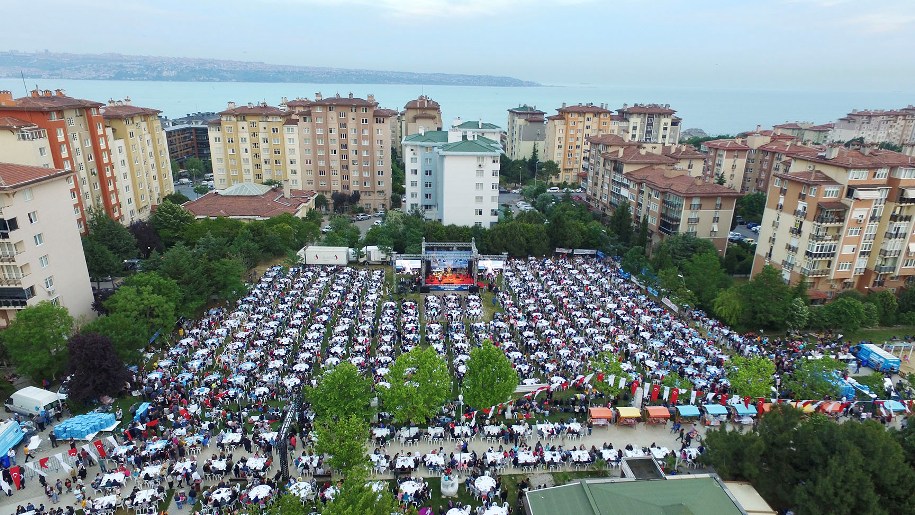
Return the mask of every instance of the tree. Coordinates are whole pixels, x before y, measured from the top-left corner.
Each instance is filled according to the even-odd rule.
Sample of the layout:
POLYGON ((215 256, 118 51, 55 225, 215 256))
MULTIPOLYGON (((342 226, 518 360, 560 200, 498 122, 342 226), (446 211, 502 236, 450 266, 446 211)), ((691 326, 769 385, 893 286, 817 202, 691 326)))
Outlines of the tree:
POLYGON ((180 192, 176 191, 163 197, 163 203, 168 202, 180 205, 190 201, 190 200, 187 196, 180 192))
POLYGON ((129 224, 128 229, 136 241, 136 246, 139 252, 140 257, 147 259, 153 251, 161 252, 165 249, 160 237, 151 223, 145 220, 139 220, 129 224))
POLYGON ((319 193, 314 199, 314 203, 315 209, 322 210, 326 210, 328 207, 328 201, 327 197, 323 194, 319 193))
POLYGON ((629 377, 623 370, 619 356, 613 353, 605 351, 597 354, 591 359, 590 365, 595 374, 601 374, 604 376, 599 380, 595 379, 590 383, 597 391, 602 393, 609 398, 615 398, 624 390, 618 387, 620 377, 629 377))
MULTIPOLYGON (((627 251, 632 240, 633 234, 633 222, 629 202, 623 202, 615 209, 608 222, 608 226, 610 230, 617 238, 620 243, 627 251)), ((644 256, 644 249, 642 252, 644 256)))
POLYGON ((553 161, 546 161, 541 163, 540 170, 540 175, 544 178, 544 182, 548 182, 554 177, 558 177, 560 174, 560 170, 558 164, 553 161))
POLYGON ((758 469, 757 464, 763 450, 762 442, 756 434, 752 432, 745 434, 738 430, 728 430, 722 425, 719 429, 707 431, 703 440, 706 451, 701 458, 703 462, 711 465, 723 480, 751 480, 758 476, 758 469))
POLYGON ((370 433, 368 423, 357 415, 349 415, 335 420, 325 419, 318 421, 315 425, 317 440, 315 448, 318 453, 329 454, 328 462, 333 469, 339 471, 345 476, 352 472, 363 473, 369 466, 369 460, 366 451, 366 444, 370 433))
POLYGON ((205 195, 206 194, 210 191, 209 187, 203 184, 201 184, 194 186, 193 190, 193 192, 199 196, 205 195))
POLYGON ((202 160, 196 157, 188 157, 184 162, 184 167, 188 172, 191 178, 195 180, 203 176, 205 168, 204 163, 202 160))
POLYGON ((639 230, 634 245, 639 247, 648 248, 650 247, 649 234, 648 218, 647 215, 642 217, 642 219, 639 225, 639 230))
POLYGON ((645 254, 644 248, 638 247, 631 247, 625 254, 622 259, 621 264, 622 269, 630 274, 637 275, 641 274, 642 270, 646 268, 650 269, 650 264, 645 254))
POLYGON ((92 209, 89 214, 89 219, 87 225, 88 233, 88 237, 107 248, 119 260, 123 260, 135 258, 137 254, 136 241, 126 227, 107 216, 104 211, 92 209))
POLYGON ((469 406, 477 408, 486 408, 497 405, 510 399, 511 395, 515 390, 519 381, 518 375, 511 363, 502 351, 487 339, 482 342, 482 346, 471 350, 470 357, 466 363, 466 373, 463 379, 463 388, 464 402, 469 406))
POLYGON ((703 252, 694 254, 690 259, 683 264, 682 271, 686 287, 695 294, 699 304, 706 311, 713 309, 714 301, 720 291, 730 286, 731 280, 722 268, 716 252, 703 252))
POLYGON ((82 240, 84 255, 90 278, 96 281, 100 281, 119 272, 123 271, 123 264, 114 253, 96 239, 85 235, 82 240))
POLYGON ((350 515, 354 514, 371 515, 389 515, 406 513, 388 489, 376 493, 366 481, 366 475, 351 474, 345 478, 342 486, 332 500, 320 506, 320 515, 350 515))
POLYGON ((387 411, 391 412, 396 423, 401 424, 409 422, 421 423, 435 415, 451 394, 451 376, 446 364, 431 347, 414 347, 410 352, 399 355, 393 364, 387 377, 390 387, 382 391, 381 396, 387 411))
POLYGON ((351 415, 366 421, 370 420, 374 410, 369 406, 373 397, 371 381, 360 374, 357 368, 349 362, 345 361, 321 375, 317 386, 308 390, 308 398, 318 418, 323 419, 336 419, 351 415))
POLYGON ((106 301, 105 306, 111 314, 121 314, 131 320, 149 336, 157 331, 170 328, 174 325, 176 318, 176 283, 165 278, 156 273, 149 273, 137 274, 131 277, 132 282, 126 282, 106 301))
POLYGON ((685 304, 691 306, 697 306, 697 298, 694 292, 687 287, 684 278, 677 268, 673 267, 669 267, 659 271, 657 275, 660 288, 664 290, 664 294, 674 300, 676 304, 681 305, 685 304))
POLYGON ((753 399, 772 397, 772 388, 774 384, 775 364, 766 357, 736 357, 731 359, 728 368, 730 369, 727 375, 734 393, 742 397, 749 397, 753 399))
POLYGON ((178 242, 186 227, 194 222, 194 216, 178 204, 166 199, 157 208, 151 219, 151 223, 158 232, 161 238, 168 246, 178 242))
POLYGON ((889 326, 895 324, 899 304, 895 295, 890 290, 883 290, 877 293, 873 293, 866 298, 866 302, 874 304, 878 309, 880 325, 889 326))
POLYGON ((652 255, 653 256, 652 263, 655 269, 659 270, 673 266, 680 267, 694 256, 702 254, 711 254, 717 257, 718 252, 710 240, 697 238, 691 234, 677 234, 665 237, 656 247, 652 255))
POLYGON ((755 192, 740 197, 736 202, 736 214, 742 217, 745 221, 758 223, 762 221, 763 212, 765 208, 766 198, 766 194, 762 192, 755 192))
POLYGON ((152 335, 147 332, 145 324, 139 323, 127 314, 123 313, 112 313, 94 320, 82 327, 82 333, 94 333, 108 338, 122 361, 126 363, 139 363, 144 348, 148 343, 152 335))
POLYGON ((807 326, 810 316, 810 309, 802 298, 796 297, 792 299, 790 313, 786 323, 789 328, 795 330, 800 330, 807 326))
POLYGON ((744 307, 744 300, 738 287, 732 287, 719 292, 715 299, 713 306, 715 314, 723 321, 730 326, 737 326, 743 315, 744 307))
POLYGON ((106 395, 114 397, 122 390, 131 377, 130 373, 115 351, 110 340, 106 337, 95 333, 80 333, 71 337, 68 342, 69 360, 69 369, 73 376, 69 386, 70 390, 69 395, 81 402, 86 402, 106 395))
POLYGON ((18 312, 15 319, 2 334, 3 342, 13 363, 20 373, 37 381, 43 378, 53 378, 66 365, 67 340, 73 328, 74 320, 65 308, 47 301, 42 301, 35 305, 27 307, 18 312))
POLYGON ((855 331, 863 325, 866 319, 866 313, 863 303, 853 298, 846 297, 842 297, 834 300, 823 307, 823 315, 829 328, 840 329, 847 333, 855 331))
POLYGON ((834 381, 836 373, 847 368, 842 362, 828 357, 824 357, 820 359, 801 359, 793 371, 784 383, 784 387, 792 392, 794 400, 811 400, 822 399, 827 396, 838 397, 838 387, 834 381))
POLYGON ((790 313, 792 298, 790 289, 785 283, 779 271, 769 265, 767 265, 747 283, 740 288, 743 301, 743 308, 739 326, 745 328, 753 330, 766 329, 783 329, 786 325, 790 313))

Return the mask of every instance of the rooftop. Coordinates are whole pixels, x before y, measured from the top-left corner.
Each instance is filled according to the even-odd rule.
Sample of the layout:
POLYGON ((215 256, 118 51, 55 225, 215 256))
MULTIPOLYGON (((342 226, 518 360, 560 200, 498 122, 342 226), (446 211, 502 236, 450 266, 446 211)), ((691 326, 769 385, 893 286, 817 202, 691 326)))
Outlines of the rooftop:
POLYGON ((4 129, 15 130, 27 127, 38 127, 34 123, 13 117, 7 116, 0 116, 0 129, 4 129))
POLYGON ((703 143, 707 148, 723 150, 750 150, 750 147, 745 144, 741 141, 732 139, 722 139, 718 140, 711 140, 703 143))
POLYGON ((724 485, 716 477, 702 476, 683 476, 676 479, 645 481, 626 481, 584 480, 562 486, 528 491, 525 498, 533 515, 552 515, 556 514, 597 515, 630 514, 649 515, 688 515, 692 514, 739 515, 745 513, 732 497, 724 485))
POLYGON ((668 145, 662 147, 662 153, 663 155, 677 159, 705 159, 706 154, 696 149, 691 145, 687 145, 668 145))
POLYGON ((427 96, 421 94, 417 99, 411 100, 406 103, 404 107, 406 109, 440 109, 440 104, 427 96))
POLYGON ((347 106, 370 107, 374 107, 379 104, 375 101, 373 95, 368 95, 367 99, 356 97, 351 93, 347 96, 343 97, 338 94, 330 97, 323 97, 319 92, 313 100, 306 98, 299 98, 286 102, 287 107, 304 107, 309 108, 313 106, 347 106))
POLYGON ((0 109, 7 110, 50 111, 54 111, 66 109, 81 109, 102 107, 105 104, 89 100, 73 98, 65 95, 62 89, 58 89, 53 92, 49 90, 36 90, 31 91, 30 96, 20 98, 13 100, 7 91, 7 95, 0 96, 0 109))
POLYGON ((592 144, 619 146, 627 146, 631 145, 636 146, 640 143, 626 140, 620 136, 613 134, 601 134, 599 135, 591 136, 587 138, 588 142, 592 144))
POLYGON ((479 140, 464 140, 446 144, 438 147, 440 152, 445 153, 466 153, 471 154, 475 153, 486 154, 501 154, 500 150, 492 145, 492 140, 482 138, 479 140))
POLYGON ((399 115, 398 111, 389 109, 375 109, 373 113, 373 117, 393 117, 399 115))
POLYGON ((270 106, 265 103, 255 104, 249 104, 245 106, 236 106, 234 102, 230 102, 227 109, 217 114, 220 115, 262 115, 285 116, 288 114, 278 107, 270 106))
POLYGON ((522 114, 540 114, 542 115, 547 114, 543 111, 539 110, 534 107, 529 106, 525 104, 517 107, 508 109, 509 113, 522 114))
POLYGON ((650 167, 645 167, 626 173, 626 177, 631 180, 645 183, 660 191, 672 193, 682 197, 689 196, 706 196, 739 197, 741 193, 733 189, 717 184, 704 182, 701 178, 689 176, 680 171, 676 171, 664 168, 650 167))
POLYGON ((261 184, 241 183, 221 191, 212 191, 195 200, 187 202, 182 206, 196 217, 220 217, 265 219, 287 213, 295 215, 304 204, 309 204, 317 194, 312 191, 290 190, 290 198, 285 198, 282 188, 272 188, 261 184))
POLYGON ((6 163, 0 163, 0 191, 6 191, 18 189, 33 184, 59 177, 70 175, 73 172, 57 169, 6 163))
POLYGON ((448 131, 426 131, 423 133, 418 133, 409 135, 404 138, 404 143, 447 143, 448 139, 448 131))
POLYGON ((596 106, 592 104, 588 105, 580 104, 576 104, 578 105, 564 106, 556 110, 560 113, 604 113, 609 114, 612 112, 610 110, 600 106, 596 106))
POLYGON ((777 177, 787 180, 798 182, 805 184, 829 184, 836 185, 840 184, 820 170, 804 170, 802 171, 784 173, 779 173, 773 174, 777 177))
POLYGON ((456 128, 465 129, 500 130, 500 127, 491 123, 479 121, 466 121, 452 127, 456 128))
POLYGON ((676 111, 670 108, 669 105, 651 104, 635 104, 631 106, 624 105, 623 108, 616 110, 620 113, 633 114, 658 114, 673 115, 676 111))
POLYGON ((603 158, 611 160, 617 160, 627 164, 659 164, 670 165, 674 164, 678 161, 671 157, 655 153, 649 152, 642 146, 627 146, 618 150, 604 153, 603 158))
POLYGON ((108 119, 115 118, 126 118, 136 116, 157 116, 162 111, 154 109, 130 105, 130 98, 120 101, 109 100, 108 105, 103 107, 101 111, 103 116, 108 119))
POLYGON ((787 156, 800 158, 817 163, 828 164, 845 168, 875 168, 905 166, 915 166, 915 157, 909 156, 893 151, 867 147, 847 148, 843 146, 833 146, 813 155, 808 151, 799 152, 794 150, 786 151, 787 156), (832 153, 836 154, 832 157, 828 157, 832 153))

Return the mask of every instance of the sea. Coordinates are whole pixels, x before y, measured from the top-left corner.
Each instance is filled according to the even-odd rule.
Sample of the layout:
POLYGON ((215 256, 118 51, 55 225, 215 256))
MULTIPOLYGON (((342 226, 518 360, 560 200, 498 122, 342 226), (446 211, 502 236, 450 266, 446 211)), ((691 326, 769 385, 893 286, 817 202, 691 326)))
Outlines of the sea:
POLYGON ((258 101, 278 106, 282 98, 314 98, 315 94, 365 97, 372 93, 381 107, 401 110, 406 102, 424 94, 441 104, 446 126, 459 117, 463 120, 481 120, 505 127, 508 109, 524 104, 534 106, 550 115, 564 104, 606 104, 611 110, 638 103, 668 104, 682 119, 682 129, 699 128, 711 135, 736 133, 786 122, 806 121, 818 124, 832 122, 854 109, 886 109, 903 107, 915 103, 915 94, 911 91, 847 91, 730 89, 700 88, 670 85, 664 88, 587 84, 529 87, 440 86, 398 84, 332 84, 221 82, 186 82, 26 79, 25 86, 21 78, 0 78, 0 89, 10 89, 16 97, 26 95, 26 89, 63 89, 67 95, 101 102, 129 97, 134 105, 158 109, 170 119, 191 113, 224 110, 230 101, 240 105, 258 101))

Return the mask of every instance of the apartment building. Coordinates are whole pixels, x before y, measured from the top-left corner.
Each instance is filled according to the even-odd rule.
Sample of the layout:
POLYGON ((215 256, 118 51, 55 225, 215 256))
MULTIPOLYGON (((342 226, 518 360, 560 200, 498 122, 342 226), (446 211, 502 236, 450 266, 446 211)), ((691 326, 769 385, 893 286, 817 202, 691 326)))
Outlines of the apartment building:
POLYGON ((103 119, 100 109, 103 103, 69 97, 60 89, 53 91, 35 89, 26 97, 14 99, 10 91, 0 91, 0 115, 7 116, 32 123, 47 133, 54 168, 73 172, 71 190, 71 208, 77 216, 76 223, 81 232, 85 232, 88 209, 101 210, 113 219, 123 223, 124 218, 103 119))
POLYGON ((213 163, 214 185, 217 190, 224 189, 232 185, 245 182, 262 183, 266 180, 282 181, 286 179, 286 165, 291 156, 294 160, 295 154, 290 155, 284 137, 284 124, 289 113, 277 107, 270 106, 265 103, 238 106, 233 102, 229 102, 226 110, 219 112, 219 119, 209 123, 209 142, 213 163))
POLYGON ((212 121, 219 120, 219 115, 211 112, 201 112, 188 115, 184 117, 173 119, 164 118, 160 119, 166 138, 170 158, 183 164, 186 159, 193 157, 200 159, 205 162, 212 162, 209 143, 208 124, 212 121))
POLYGON ((6 328, 19 310, 42 301, 48 301, 64 306, 74 318, 86 320, 95 316, 92 310, 93 295, 76 221, 80 215, 73 211, 71 193, 74 189, 73 172, 52 168, 6 163, 0 163, 0 328, 6 328))
POLYGON ((542 160, 555 162, 559 168, 559 175, 549 178, 550 182, 578 184, 585 179, 590 155, 588 137, 610 133, 612 112, 605 105, 581 104, 568 106, 564 103, 555 115, 547 117, 545 138, 542 160))
POLYGON ((671 109, 669 105, 651 104, 635 104, 631 106, 624 104, 622 108, 617 110, 618 115, 623 118, 620 127, 625 126, 628 131, 628 140, 650 143, 657 143, 673 145, 679 143, 679 136, 681 119, 675 115, 676 111, 671 109))
POLYGON ((863 138, 865 143, 876 143, 887 142, 905 147, 915 144, 915 106, 910 105, 904 108, 891 110, 854 110, 836 121, 833 128, 828 137, 830 141, 843 142, 856 138, 863 138))
POLYGON ((111 101, 101 110, 106 126, 106 131, 116 171, 115 177, 106 179, 106 187, 119 186, 124 224, 148 219, 154 206, 162 203, 162 198, 174 192, 173 179, 166 135, 162 128, 158 115, 161 111, 132 105, 129 98, 123 101, 111 101))
POLYGON ((428 219, 440 221, 444 224, 488 227, 498 221, 499 172, 502 147, 496 138, 500 132, 497 126, 481 122, 456 122, 449 131, 424 131, 405 137, 403 143, 403 153, 406 169, 406 197, 404 201, 405 208, 411 211, 419 211, 428 219))
MULTIPOLYGON (((365 99, 349 96, 324 97, 318 92, 313 99, 298 99, 285 102, 289 115, 296 123, 296 138, 286 134, 287 142, 297 143, 297 154, 291 154, 286 150, 289 164, 298 166, 296 172, 301 175, 302 187, 296 189, 313 190, 329 198, 334 191, 350 195, 358 191, 361 204, 366 210, 386 209, 390 206, 391 188, 391 141, 398 111, 379 108, 372 94, 365 99)), ((291 123, 284 128, 289 130, 291 123)))
POLYGON ((779 135, 770 131, 763 136, 769 136, 770 141, 755 148, 749 148, 744 175, 745 193, 767 192, 770 179, 773 173, 778 173, 783 170, 786 153, 790 151, 797 153, 820 153, 820 148, 804 145, 796 142, 793 136, 787 135, 779 135))
POLYGON ((545 115, 546 113, 528 105, 521 105, 508 110, 508 119, 506 135, 505 153, 511 160, 530 159, 536 147, 540 160, 543 152, 544 142, 546 138, 545 115))
POLYGON ((49 168, 53 167, 53 160, 47 135, 47 131, 33 123, 8 116, 0 116, 0 149, 2 149, 2 157, 4 161, 9 163, 49 168))
POLYGON ((403 110, 398 117, 398 123, 395 124, 396 130, 393 137, 398 147, 403 138, 408 135, 419 133, 421 129, 425 131, 440 131, 443 127, 442 114, 440 104, 429 97, 425 95, 420 95, 417 99, 411 100, 406 103, 403 110))
POLYGON ((800 143, 815 145, 823 145, 829 141, 830 132, 834 129, 834 124, 830 123, 817 125, 810 122, 786 122, 786 123, 773 126, 773 129, 776 134, 787 135, 791 136, 800 143))
POLYGON ((915 214, 915 158, 894 152, 864 147, 831 146, 817 152, 811 152, 805 147, 786 150, 783 171, 773 173, 753 269, 756 274, 766 263, 780 269, 786 282, 807 281, 810 295, 815 299, 828 299, 844 289, 855 289, 863 293, 912 284, 915 273, 915 240, 912 221, 915 214))

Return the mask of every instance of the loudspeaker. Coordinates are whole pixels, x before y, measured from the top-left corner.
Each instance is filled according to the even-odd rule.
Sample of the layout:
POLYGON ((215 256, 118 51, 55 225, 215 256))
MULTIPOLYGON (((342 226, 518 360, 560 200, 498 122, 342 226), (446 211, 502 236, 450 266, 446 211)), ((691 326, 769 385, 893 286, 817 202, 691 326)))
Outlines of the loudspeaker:
POLYGON ((429 286, 421 286, 420 289, 420 293, 430 293, 430 291, 431 291, 429 286))

